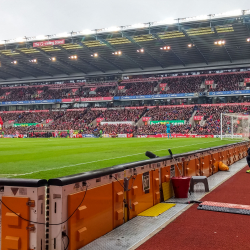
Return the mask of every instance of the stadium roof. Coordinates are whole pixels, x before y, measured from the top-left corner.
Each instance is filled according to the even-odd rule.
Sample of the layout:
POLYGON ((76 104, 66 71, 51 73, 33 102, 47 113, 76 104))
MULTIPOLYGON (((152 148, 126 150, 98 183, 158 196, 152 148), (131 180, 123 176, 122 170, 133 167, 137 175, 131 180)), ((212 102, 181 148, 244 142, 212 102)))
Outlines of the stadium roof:
POLYGON ((85 77, 96 75, 121 74, 126 74, 156 71, 183 71, 201 68, 246 66, 250 67, 250 10, 246 10, 214 15, 203 16, 192 18, 180 18, 173 20, 169 19, 161 22, 152 22, 127 26, 67 33, 63 34, 33 37, 26 37, 13 40, 0 41, 0 83, 30 81, 36 80, 85 77), (53 45, 55 40, 60 43, 53 45))

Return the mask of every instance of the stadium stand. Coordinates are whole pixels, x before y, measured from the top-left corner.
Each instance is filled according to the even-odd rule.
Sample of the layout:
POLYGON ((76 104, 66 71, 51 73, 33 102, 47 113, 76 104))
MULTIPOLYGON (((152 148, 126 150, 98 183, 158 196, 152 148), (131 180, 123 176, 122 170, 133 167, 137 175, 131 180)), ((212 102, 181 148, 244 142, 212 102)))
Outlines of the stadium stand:
POLYGON ((177 107, 173 108, 169 107, 164 108, 156 107, 152 109, 151 109, 147 112, 147 116, 152 118, 150 119, 154 121, 174 120, 183 120, 188 121, 191 116, 193 112, 193 107, 184 108, 182 107, 177 107))

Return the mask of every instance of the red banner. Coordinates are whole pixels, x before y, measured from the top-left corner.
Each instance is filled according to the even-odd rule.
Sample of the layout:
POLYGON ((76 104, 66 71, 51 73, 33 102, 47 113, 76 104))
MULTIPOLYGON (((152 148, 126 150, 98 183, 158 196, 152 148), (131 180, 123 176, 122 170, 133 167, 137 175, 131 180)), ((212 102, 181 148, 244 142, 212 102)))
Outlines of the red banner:
POLYGON ((92 101, 90 102, 95 101, 112 101, 113 98, 111 97, 95 97, 91 98, 80 98, 81 102, 85 102, 92 101))
POLYGON ((210 85, 214 84, 214 81, 212 80, 206 80, 205 83, 206 85, 210 85))
POLYGON ((161 83, 160 86, 161 90, 164 90, 166 88, 167 84, 168 83, 161 83))
POLYGON ((66 99, 62 99, 62 102, 70 103, 75 102, 79 102, 80 100, 80 98, 70 98, 66 99))
POLYGON ((48 123, 52 121, 54 120, 52 119, 48 119, 47 118, 46 123, 48 123))
POLYGON ((74 93, 76 93, 78 89, 79 88, 75 89, 70 90, 74 93))
POLYGON ((9 120, 8 123, 10 124, 16 121, 14 120, 9 120))
POLYGON ((143 117, 142 120, 143 121, 145 122, 150 120, 152 118, 150 117, 143 117))
POLYGON ((5 96, 7 96, 12 92, 7 92, 6 91, 5 96))
POLYGON ((201 121, 203 117, 204 116, 194 116, 194 120, 201 121))
POLYGON ((94 87, 90 88, 90 91, 94 91, 98 88, 97 87, 94 87))
POLYGON ((118 86, 118 90, 121 90, 125 88, 125 86, 118 86))
POLYGON ((250 83, 250 78, 244 78, 244 82, 246 83, 250 83))
POLYGON ((35 42, 33 43, 33 47, 37 47, 48 46, 58 45, 65 44, 65 39, 61 39, 59 40, 53 40, 45 41, 35 42))
POLYGON ((43 91, 44 90, 37 90, 37 94, 41 94, 43 91))
POLYGON ((105 118, 98 118, 95 120, 99 123, 105 118))

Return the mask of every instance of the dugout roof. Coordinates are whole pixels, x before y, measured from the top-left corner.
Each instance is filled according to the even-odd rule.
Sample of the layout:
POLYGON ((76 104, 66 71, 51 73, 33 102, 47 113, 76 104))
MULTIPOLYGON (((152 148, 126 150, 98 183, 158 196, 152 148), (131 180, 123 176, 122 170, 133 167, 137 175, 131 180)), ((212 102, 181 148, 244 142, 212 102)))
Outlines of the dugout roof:
POLYGON ((142 72, 172 71, 176 70, 180 71, 218 67, 250 66, 250 42, 247 41, 250 36, 250 10, 230 13, 226 16, 222 14, 205 16, 193 18, 182 18, 160 22, 155 22, 103 29, 37 37, 26 37, 13 40, 0 41, 0 83, 13 82, 19 82, 30 80, 55 79, 85 77, 93 75, 126 74, 142 72), (33 47, 33 42, 59 40, 64 39, 65 43, 60 45, 33 47), (215 45, 219 41, 225 41, 225 44, 215 45), (68 58, 77 55, 77 60, 68 58), (121 55, 115 55, 117 51, 121 51, 121 55), (171 49, 160 49, 169 46, 171 49), (54 56, 57 61, 51 61, 54 56), (99 57, 94 57, 96 52, 99 57), (38 62, 32 62, 35 58, 38 62))

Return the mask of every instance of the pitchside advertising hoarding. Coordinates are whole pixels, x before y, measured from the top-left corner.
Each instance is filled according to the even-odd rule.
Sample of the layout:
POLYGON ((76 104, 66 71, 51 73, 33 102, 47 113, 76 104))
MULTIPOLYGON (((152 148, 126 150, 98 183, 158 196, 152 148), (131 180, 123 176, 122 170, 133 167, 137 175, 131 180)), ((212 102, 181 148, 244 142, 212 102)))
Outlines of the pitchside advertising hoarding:
POLYGON ((40 123, 15 123, 14 122, 13 127, 24 127, 35 126, 39 124, 40 123))
POLYGON ((167 121, 149 121, 149 125, 162 124, 166 124, 168 123, 174 125, 183 125, 187 122, 184 120, 171 120, 167 121))

